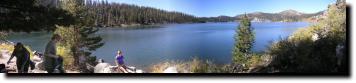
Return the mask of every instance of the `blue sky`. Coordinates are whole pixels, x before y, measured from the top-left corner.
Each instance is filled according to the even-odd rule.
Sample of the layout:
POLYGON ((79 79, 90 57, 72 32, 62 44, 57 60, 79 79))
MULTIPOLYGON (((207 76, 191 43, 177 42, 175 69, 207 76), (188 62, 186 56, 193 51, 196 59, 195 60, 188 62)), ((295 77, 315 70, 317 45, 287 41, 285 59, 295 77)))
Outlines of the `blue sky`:
POLYGON ((239 14, 256 12, 260 12, 275 13, 290 9, 296 10, 302 12, 309 13, 313 13, 321 11, 327 9, 328 5, 335 2, 337 0, 107 0, 110 2, 115 2, 131 4, 136 4, 134 5, 153 7, 155 8, 162 9, 170 11, 176 11, 185 13, 193 15, 200 17, 208 17, 224 15, 230 16, 234 16, 239 14))

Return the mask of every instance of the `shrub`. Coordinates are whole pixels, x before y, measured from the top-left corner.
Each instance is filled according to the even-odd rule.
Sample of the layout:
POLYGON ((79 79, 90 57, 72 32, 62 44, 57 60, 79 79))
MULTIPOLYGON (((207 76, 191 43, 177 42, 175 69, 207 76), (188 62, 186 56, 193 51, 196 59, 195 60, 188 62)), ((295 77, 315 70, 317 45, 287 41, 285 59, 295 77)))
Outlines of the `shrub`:
POLYGON ((71 50, 66 48, 67 47, 61 46, 57 46, 57 55, 61 56, 63 58, 64 68, 67 69, 71 69, 73 65, 72 64, 74 61, 74 59, 71 53, 71 50))
POLYGON ((266 54, 272 56, 273 58, 270 64, 265 69, 260 71, 271 72, 292 72, 315 73, 326 73, 343 72, 347 69, 347 65, 341 65, 337 64, 340 60, 343 64, 347 64, 346 63, 345 49, 341 51, 344 53, 337 55, 336 50, 337 46, 345 46, 346 36, 346 13, 345 9, 346 3, 344 0, 339 0, 336 4, 329 6, 327 18, 316 24, 306 28, 296 31, 292 36, 287 39, 283 39, 280 41, 271 45, 268 50, 266 54), (313 35, 317 35, 317 39, 313 39, 313 35), (342 59, 338 58, 340 55, 342 59))
POLYGON ((154 65, 149 68, 152 73, 163 73, 164 70, 169 67, 176 67, 179 74, 180 73, 225 73, 230 72, 231 68, 228 68, 231 66, 225 65, 218 65, 214 64, 211 62, 207 60, 205 61, 203 61, 197 58, 193 58, 192 60, 186 62, 178 61, 167 61, 160 63, 154 65))

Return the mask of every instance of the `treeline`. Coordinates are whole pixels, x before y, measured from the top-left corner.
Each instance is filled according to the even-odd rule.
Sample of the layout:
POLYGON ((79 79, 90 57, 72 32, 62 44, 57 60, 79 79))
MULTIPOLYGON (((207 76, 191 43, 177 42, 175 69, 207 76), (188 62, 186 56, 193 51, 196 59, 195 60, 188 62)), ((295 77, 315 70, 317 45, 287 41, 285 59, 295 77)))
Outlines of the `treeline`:
POLYGON ((62 9, 60 9, 53 7, 49 7, 42 5, 38 4, 39 0, 1 0, 0 3, 0 31, 8 32, 12 31, 13 32, 23 32, 40 31, 45 30, 49 31, 53 31, 55 29, 55 25, 63 25, 63 26, 72 24, 74 18, 66 11, 62 9))
POLYGON ((192 15, 182 13, 178 12, 171 12, 159 9, 152 8, 150 7, 146 7, 134 5, 119 3, 110 3, 106 0, 100 0, 102 1, 94 0, 86 0, 85 5, 88 9, 87 12, 91 17, 95 19, 95 25, 102 26, 121 26, 124 24, 128 25, 133 24, 141 24, 145 25, 161 23, 183 23, 196 22, 195 18, 197 18, 192 15))
POLYGON ((210 22, 231 22, 239 19, 239 18, 227 16, 220 16, 216 17, 201 17, 197 18, 197 22, 201 23, 210 22))

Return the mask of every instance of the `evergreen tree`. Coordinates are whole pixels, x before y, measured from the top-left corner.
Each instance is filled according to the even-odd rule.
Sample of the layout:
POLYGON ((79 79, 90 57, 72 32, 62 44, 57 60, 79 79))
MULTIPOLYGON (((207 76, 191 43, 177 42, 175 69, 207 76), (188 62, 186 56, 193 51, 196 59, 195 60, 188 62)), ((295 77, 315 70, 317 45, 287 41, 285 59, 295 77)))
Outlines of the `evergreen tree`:
POLYGON ((95 51, 96 49, 101 47, 104 43, 101 42, 102 38, 100 36, 96 36, 95 34, 99 29, 94 27, 95 20, 90 17, 93 17, 93 14, 88 11, 84 4, 84 0, 62 0, 61 5, 61 7, 71 13, 75 18, 76 19, 74 24, 67 28, 61 28, 57 30, 57 34, 58 32, 63 37, 65 41, 61 42, 65 45, 65 48, 70 49, 70 53, 66 56, 71 56, 68 60, 73 60, 66 64, 69 65, 69 68, 73 68, 82 70, 82 72, 87 72, 85 68, 87 62, 88 63, 93 65, 95 60, 95 57, 90 57, 91 51, 95 51), (86 59, 83 62, 81 59, 81 57, 86 59), (72 57, 74 59, 69 59, 72 57))
POLYGON ((248 18, 246 14, 241 18, 240 24, 238 28, 236 28, 236 34, 234 36, 235 41, 235 45, 233 49, 233 62, 239 64, 245 64, 250 56, 252 55, 252 51, 251 50, 253 46, 254 42, 254 34, 252 26, 251 28, 251 23, 248 18))
POLYGON ((92 18, 96 19, 94 24, 98 25, 99 26, 120 26, 123 24, 127 25, 134 24, 140 24, 147 25, 151 24, 176 23, 187 23, 195 22, 195 19, 198 19, 192 15, 190 15, 178 12, 171 12, 163 10, 150 7, 148 7, 133 5, 122 3, 118 3, 112 2, 110 3, 106 0, 96 1, 98 0, 86 0, 85 6, 89 9, 87 10, 94 15, 93 16, 92 18))
POLYGON ((71 24, 73 20, 72 16, 67 13, 68 12, 61 9, 58 9, 54 7, 44 6, 40 4, 37 0, 1 0, 0 5, 0 30, 3 31, 25 32, 39 31, 46 30, 50 31, 55 30, 55 25, 58 25, 67 26, 71 24))

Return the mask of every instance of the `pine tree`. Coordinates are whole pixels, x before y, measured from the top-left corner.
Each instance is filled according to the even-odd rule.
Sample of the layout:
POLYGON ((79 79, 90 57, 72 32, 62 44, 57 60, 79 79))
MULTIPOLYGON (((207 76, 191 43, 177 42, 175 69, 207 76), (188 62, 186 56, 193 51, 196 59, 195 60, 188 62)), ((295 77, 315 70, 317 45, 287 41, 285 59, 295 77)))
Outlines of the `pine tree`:
POLYGON ((0 30, 3 31, 24 32, 41 31, 45 30, 50 31, 55 30, 55 25, 59 25, 66 26, 71 24, 73 19, 72 16, 67 14, 67 12, 61 9, 58 9, 54 7, 49 7, 41 5, 42 4, 36 1, 38 0, 1 0, 0 5, 0 30))
POLYGON ((235 45, 233 49, 233 62, 239 64, 245 64, 250 56, 252 56, 252 52, 251 50, 253 46, 254 42, 254 36, 253 27, 252 29, 251 24, 246 14, 242 17, 242 19, 238 28, 236 28, 236 34, 234 36, 235 41, 235 45))
POLYGON ((76 19, 74 24, 67 28, 58 29, 57 32, 58 33, 62 36, 65 41, 61 42, 64 43, 66 49, 70 49, 70 53, 66 56, 71 56, 68 60, 73 60, 66 64, 69 65, 69 68, 73 68, 78 69, 83 71, 81 72, 87 72, 85 68, 86 64, 85 63, 93 64, 93 61, 95 61, 95 57, 90 57, 91 51, 95 51, 96 49, 101 47, 104 43, 101 42, 102 38, 100 36, 96 36, 95 34, 99 29, 94 27, 95 19, 92 19, 93 15, 90 11, 86 11, 89 10, 85 7, 84 0, 62 0, 61 7, 65 10, 69 11, 76 19), (83 61, 80 61, 80 57, 83 57, 87 60, 83 61))

